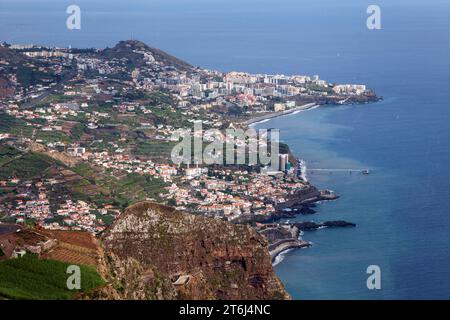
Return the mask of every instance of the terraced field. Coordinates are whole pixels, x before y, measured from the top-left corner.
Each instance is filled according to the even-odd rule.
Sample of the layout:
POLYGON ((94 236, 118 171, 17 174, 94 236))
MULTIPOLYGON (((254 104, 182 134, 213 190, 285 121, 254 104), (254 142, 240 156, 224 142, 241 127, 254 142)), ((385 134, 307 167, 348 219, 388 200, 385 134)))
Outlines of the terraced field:
POLYGON ((67 288, 67 280, 69 276, 66 272, 70 263, 47 259, 38 259, 36 255, 27 254, 21 258, 5 260, 0 262, 0 298, 9 299, 24 299, 41 300, 46 299, 53 300, 70 299, 81 292, 87 292, 95 288, 103 286, 104 282, 93 267, 80 265, 81 273, 81 290, 77 291, 72 291, 67 288))
POLYGON ((45 258, 52 259, 64 262, 78 265, 79 264, 91 266, 95 267, 99 256, 97 240, 90 234, 86 232, 70 231, 46 231, 45 234, 50 238, 58 239, 58 245, 49 252, 44 255, 45 258))

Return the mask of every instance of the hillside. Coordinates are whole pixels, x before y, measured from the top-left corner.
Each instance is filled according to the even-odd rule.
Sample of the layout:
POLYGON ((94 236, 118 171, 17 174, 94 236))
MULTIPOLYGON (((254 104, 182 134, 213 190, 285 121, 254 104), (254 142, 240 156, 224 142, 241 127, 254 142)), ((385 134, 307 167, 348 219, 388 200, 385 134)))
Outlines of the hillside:
POLYGON ((8 77, 8 73, 10 69, 10 65, 17 64, 23 64, 25 57, 22 55, 16 55, 13 51, 8 48, 4 47, 0 47, 0 99, 1 99, 13 96, 15 92, 15 85, 12 80, 8 77))
POLYGON ((6 47, 1 46, 0 49, 0 58, 3 62, 3 64, 7 63, 13 65, 28 63, 32 60, 31 59, 24 55, 20 53, 18 53, 6 47))
POLYGON ((104 282, 96 270, 98 257, 97 242, 91 234, 84 232, 56 231, 49 231, 17 225, 5 224, 0 224, 0 299, 76 299, 78 294, 89 291, 94 288, 103 287, 104 282), (82 274, 80 291, 72 291, 67 288, 67 267, 75 264, 80 266, 82 274), (14 258, 14 254, 22 251, 27 253, 22 257, 14 258))
MULTIPOLYGON (((191 71, 195 68, 193 66, 159 49, 151 47, 140 41, 134 40, 128 40, 126 41, 121 41, 112 48, 105 49, 102 53, 103 57, 111 59, 113 58, 120 59, 124 58, 128 59, 131 68, 138 67, 142 67, 145 63, 143 56, 144 53, 153 57, 155 62, 161 66, 170 66, 182 71, 191 71)), ((150 64, 153 60, 147 60, 150 64)))
POLYGON ((146 202, 142 202, 128 208, 99 239, 86 232, 68 231, 53 231, 24 228, 19 232, 4 230, 0 237, 0 243, 7 257, 3 257, 0 268, 10 273, 1 275, 0 297, 30 299, 134 299, 183 299, 187 300, 208 299, 290 299, 273 270, 265 238, 247 225, 235 225, 219 220, 184 213, 165 206, 146 202), (80 265, 84 275, 81 291, 71 292, 65 289, 65 268, 70 264, 80 265), (24 258, 5 260, 15 250, 39 247, 44 248, 38 257, 28 253, 24 258), (58 276, 47 281, 49 270, 58 270, 58 276), (27 270, 26 280, 19 276, 20 270, 27 270), (40 270, 33 274, 32 270, 40 270))
MULTIPOLYGON (((105 260, 108 267, 107 276, 120 297, 126 299, 285 299, 289 298, 278 278, 274 274, 267 248, 267 241, 249 226, 232 224, 217 220, 183 213, 164 206, 145 202, 129 207, 107 232, 102 236, 102 242, 105 253, 105 260)), ((110 293, 98 292, 94 298, 108 298, 110 293)))
POLYGON ((28 90, 31 86, 40 85, 48 85, 57 81, 58 77, 53 68, 53 64, 49 62, 30 58, 23 54, 10 49, 6 47, 0 47, 0 99, 13 96, 15 93, 20 92, 20 89, 28 90))

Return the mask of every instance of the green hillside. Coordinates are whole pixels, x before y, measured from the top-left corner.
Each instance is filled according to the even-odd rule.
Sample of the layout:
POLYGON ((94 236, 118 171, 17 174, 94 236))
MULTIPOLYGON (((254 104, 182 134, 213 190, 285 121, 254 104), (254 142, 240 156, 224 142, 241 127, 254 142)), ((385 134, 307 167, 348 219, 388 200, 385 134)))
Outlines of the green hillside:
POLYGON ((70 274, 65 273, 69 264, 54 260, 40 260, 35 255, 27 254, 24 257, 15 259, 6 260, 0 262, 0 298, 11 299, 50 300, 71 299, 76 293, 89 291, 94 288, 102 286, 104 282, 94 268, 86 266, 80 266, 81 272, 81 291, 67 289, 67 280, 70 274))

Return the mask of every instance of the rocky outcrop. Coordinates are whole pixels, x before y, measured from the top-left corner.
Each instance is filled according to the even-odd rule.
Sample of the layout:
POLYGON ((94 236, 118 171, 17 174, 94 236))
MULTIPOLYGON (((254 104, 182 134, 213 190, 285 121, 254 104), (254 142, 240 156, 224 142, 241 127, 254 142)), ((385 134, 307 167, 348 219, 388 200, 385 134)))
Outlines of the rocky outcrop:
POLYGON ((328 221, 319 223, 313 222, 299 222, 292 224, 295 226, 300 230, 301 230, 305 231, 316 230, 320 228, 325 228, 346 227, 354 227, 357 225, 355 224, 350 222, 344 221, 339 221, 328 221))
POLYGON ((286 201, 275 205, 276 212, 264 215, 248 214, 244 214, 232 221, 233 223, 237 224, 256 223, 254 222, 263 223, 271 223, 281 219, 287 219, 294 218, 298 215, 309 215, 317 212, 311 208, 315 207, 315 202, 323 200, 333 200, 338 197, 332 198, 328 195, 324 196, 324 192, 319 190, 315 187, 308 184, 304 188, 300 189, 288 197, 286 201))
POLYGON ((269 252, 273 262, 278 255, 287 250, 298 248, 302 248, 309 247, 311 244, 307 241, 299 239, 300 232, 298 228, 293 225, 286 224, 282 225, 269 225, 259 231, 269 242, 269 252))
POLYGON ((285 299, 289 298, 280 281, 273 272, 267 241, 253 229, 246 225, 234 225, 220 220, 186 214, 165 206, 145 202, 137 204, 127 209, 101 239, 110 282, 119 296, 125 299, 285 299))

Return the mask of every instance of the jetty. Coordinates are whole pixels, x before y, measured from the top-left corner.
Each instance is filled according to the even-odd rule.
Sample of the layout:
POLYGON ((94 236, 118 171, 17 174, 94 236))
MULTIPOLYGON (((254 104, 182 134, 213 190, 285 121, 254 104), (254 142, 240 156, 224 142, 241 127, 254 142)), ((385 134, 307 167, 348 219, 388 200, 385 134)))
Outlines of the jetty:
POLYGON ((331 173, 336 172, 342 172, 355 173, 359 173, 367 175, 370 174, 370 170, 366 169, 347 169, 343 168, 335 169, 323 169, 319 168, 315 169, 308 169, 310 168, 306 169, 309 172, 327 172, 331 173))

